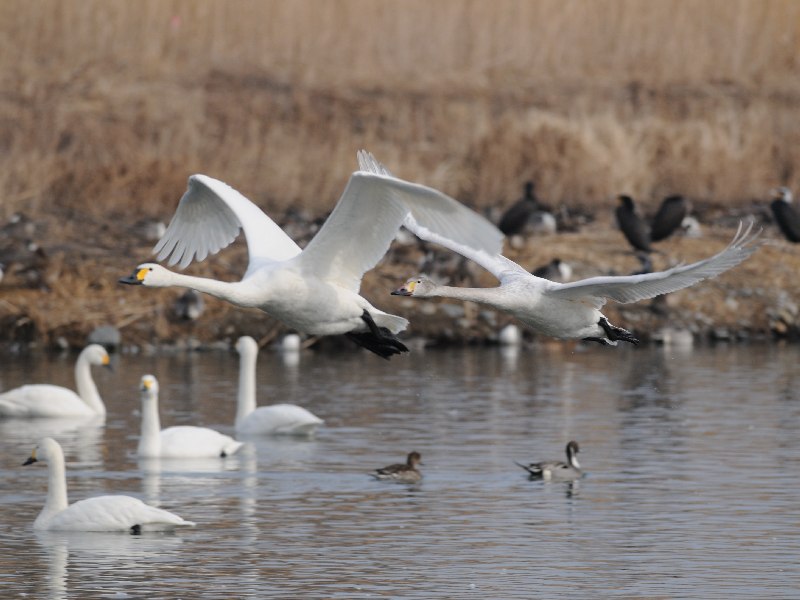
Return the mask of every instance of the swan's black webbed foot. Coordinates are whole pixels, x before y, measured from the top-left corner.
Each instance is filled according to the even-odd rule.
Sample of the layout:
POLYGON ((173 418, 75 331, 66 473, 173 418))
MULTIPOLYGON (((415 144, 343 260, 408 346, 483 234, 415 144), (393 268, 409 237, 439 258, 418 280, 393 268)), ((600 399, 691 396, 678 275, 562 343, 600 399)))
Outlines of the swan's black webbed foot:
POLYGON ((377 326, 373 319, 367 310, 364 310, 361 317, 369 329, 369 332, 349 332, 344 335, 366 349, 388 360, 392 355, 408 352, 408 348, 387 328, 377 326))
POLYGON ((623 341, 638 345, 640 342, 632 333, 622 328, 611 325, 606 317, 601 317, 598 323, 603 329, 610 341, 623 341))

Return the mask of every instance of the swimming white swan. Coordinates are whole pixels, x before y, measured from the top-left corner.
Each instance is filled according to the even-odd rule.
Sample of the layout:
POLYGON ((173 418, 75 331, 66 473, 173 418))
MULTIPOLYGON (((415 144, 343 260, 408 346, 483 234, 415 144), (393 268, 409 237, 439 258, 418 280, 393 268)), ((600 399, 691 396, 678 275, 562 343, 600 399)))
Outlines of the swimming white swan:
POLYGON ((195 524, 165 510, 149 506, 137 498, 121 495, 111 495, 94 497, 79 501, 71 505, 68 504, 64 457, 61 447, 53 438, 44 438, 39 443, 30 456, 22 465, 29 465, 41 460, 48 463, 48 493, 44 507, 34 522, 34 528, 38 530, 67 531, 126 531, 136 534, 146 531, 173 529, 177 527, 194 526, 195 524))
POLYGON ((417 467, 421 464, 421 456, 419 452, 413 451, 408 454, 406 463, 398 463, 379 468, 370 473, 375 479, 389 481, 394 481, 404 483, 414 483, 418 482, 422 479, 422 475, 417 467))
POLYGON ((258 351, 258 345, 252 337, 244 336, 237 339, 236 348, 240 356, 239 382, 235 428, 238 434, 275 434, 312 435, 324 421, 302 407, 291 404, 279 404, 256 407, 256 366, 258 351))
POLYGON ((714 277, 736 266, 755 252, 759 244, 754 243, 760 232, 751 235, 752 221, 746 229, 740 224, 736 234, 729 246, 714 256, 688 265, 680 265, 664 271, 630 276, 602 276, 563 284, 535 277, 517 264, 499 254, 492 255, 452 241, 430 232, 417 231, 417 235, 429 241, 438 243, 475 261, 494 275, 500 282, 500 286, 492 288, 462 288, 439 285, 425 277, 412 278, 391 294, 415 297, 445 297, 481 303, 509 313, 541 333, 561 339, 581 339, 598 342, 605 345, 616 345, 618 339, 638 345, 638 339, 624 329, 611 325, 600 310, 608 299, 623 303, 630 303, 683 289, 705 279, 714 277))
POLYGON ((408 320, 377 309, 358 293, 363 274, 374 266, 386 252, 402 224, 413 231, 419 225, 461 243, 493 253, 501 250, 502 234, 484 218, 439 191, 394 177, 366 151, 359 151, 358 156, 360 170, 353 173, 340 200, 318 233, 303 250, 254 204, 234 189, 219 181, 203 175, 193 175, 165 234, 154 249, 160 259, 184 268, 194 260, 200 261, 230 244, 243 228, 248 245, 249 264, 241 282, 228 282, 179 274, 153 263, 140 264, 131 276, 120 279, 122 283, 159 287, 180 286, 207 293, 239 306, 259 308, 297 331, 317 336, 344 334, 360 345, 385 358, 408 350, 394 335, 406 328, 408 320))
POLYGON ((141 434, 137 451, 141 458, 202 458, 223 457, 233 454, 242 447, 243 443, 209 428, 190 426, 176 426, 161 430, 158 412, 158 382, 153 375, 143 375, 140 386, 142 406, 141 434))
POLYGON ((567 463, 556 461, 533 463, 526 465, 522 464, 515 461, 516 464, 527 471, 532 479, 556 480, 565 481, 577 479, 583 477, 583 472, 577 458, 579 447, 578 443, 574 441, 570 441, 566 446, 567 463))
POLYGON ((106 409, 91 375, 90 365, 110 365, 109 355, 101 345, 91 344, 80 353, 75 366, 75 377, 78 393, 64 387, 47 384, 32 384, 13 389, 0 395, 0 417, 35 418, 80 417, 84 416, 105 415, 106 409))

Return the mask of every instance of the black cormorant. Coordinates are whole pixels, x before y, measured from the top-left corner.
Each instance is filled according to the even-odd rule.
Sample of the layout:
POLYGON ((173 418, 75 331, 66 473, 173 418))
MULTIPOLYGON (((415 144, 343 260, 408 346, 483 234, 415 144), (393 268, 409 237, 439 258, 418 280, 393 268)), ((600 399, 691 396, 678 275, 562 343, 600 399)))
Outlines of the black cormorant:
POLYGON ((616 219, 619 227, 630 244, 636 249, 645 252, 651 252, 649 227, 636 210, 633 199, 627 195, 619 195, 619 205, 615 210, 616 219))
POLYGON ((525 183, 523 197, 518 200, 510 207, 506 211, 502 216, 498 224, 500 231, 507 236, 515 235, 521 233, 527 224, 530 218, 539 208, 539 204, 534 192, 534 184, 531 180, 525 183))
POLYGON ((780 187, 772 190, 773 201, 770 206, 774 217, 779 227, 787 239, 794 243, 800 242, 800 216, 792 204, 792 192, 786 187, 780 187))

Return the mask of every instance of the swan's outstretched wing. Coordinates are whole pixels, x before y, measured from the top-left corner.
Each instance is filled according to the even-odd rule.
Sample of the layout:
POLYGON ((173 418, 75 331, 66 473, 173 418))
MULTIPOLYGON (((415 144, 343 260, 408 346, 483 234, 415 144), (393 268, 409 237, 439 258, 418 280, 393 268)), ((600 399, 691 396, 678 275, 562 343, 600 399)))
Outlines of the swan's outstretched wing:
POLYGON ((303 270, 351 289, 358 290, 363 273, 375 266, 388 249, 398 230, 408 215, 421 226, 455 241, 491 252, 498 252, 502 244, 503 234, 484 218, 448 196, 432 188, 402 180, 393 176, 367 152, 362 151, 358 154, 360 170, 353 173, 341 198, 324 225, 304 250, 300 259, 303 270))
POLYGON ((753 224, 752 220, 745 230, 741 222, 734 238, 728 247, 712 257, 687 265, 681 265, 665 271, 629 276, 596 277, 551 287, 545 294, 554 297, 568 299, 595 299, 597 305, 601 306, 606 298, 622 303, 629 303, 651 298, 688 287, 704 279, 715 277, 739 264, 753 254, 760 244, 755 243, 761 230, 751 235, 753 224))
POLYGON ((523 276, 528 278, 533 276, 518 264, 496 252, 490 253, 453 240, 445 236, 432 231, 416 222, 410 214, 405 220, 403 225, 423 240, 443 246, 473 261, 491 273, 502 283, 506 283, 514 277, 523 276))
POLYGON ((169 265, 179 264, 180 268, 185 268, 194 260, 201 261, 230 244, 238 235, 240 228, 245 232, 251 265, 257 258, 259 262, 283 261, 296 256, 302 250, 261 209, 227 184, 207 176, 198 174, 189 177, 188 186, 165 233, 153 250, 159 261, 169 257, 169 265))

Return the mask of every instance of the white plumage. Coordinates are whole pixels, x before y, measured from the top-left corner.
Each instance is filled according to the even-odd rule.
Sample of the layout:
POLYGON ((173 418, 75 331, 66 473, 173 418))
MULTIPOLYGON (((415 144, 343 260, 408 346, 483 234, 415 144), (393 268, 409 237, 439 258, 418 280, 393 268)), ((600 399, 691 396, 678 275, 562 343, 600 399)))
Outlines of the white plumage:
POLYGON ((110 365, 109 355, 104 348, 97 344, 91 344, 80 353, 75 366, 75 377, 78 393, 64 387, 48 384, 29 384, 0 394, 0 417, 31 418, 85 417, 105 415, 106 409, 91 375, 90 365, 110 365))
POLYGON ((312 435, 324 421, 302 407, 292 404, 279 404, 256 407, 256 366, 258 351, 258 345, 252 337, 244 336, 237 341, 236 348, 240 356, 239 386, 237 400, 237 411, 235 425, 237 433, 248 434, 271 434, 312 435))
POLYGON ((445 297, 482 303, 509 313, 541 333, 561 339, 585 339, 615 346, 617 340, 639 343, 630 332, 611 325, 600 310, 607 300, 630 303, 683 289, 708 278, 714 277, 736 266, 754 253, 759 245, 755 241, 760 232, 751 235, 752 223, 746 228, 740 225, 733 240, 724 250, 709 258, 687 265, 680 265, 664 271, 630 276, 603 276, 567 283, 557 283, 534 276, 517 264, 501 255, 488 253, 456 242, 419 227, 416 234, 429 241, 438 243, 476 262, 493 274, 500 282, 500 286, 493 288, 462 288, 439 285, 425 277, 412 278, 391 294, 418 297, 445 297))
POLYGON ((142 417, 140 438, 137 451, 141 458, 203 458, 224 457, 236 453, 244 444, 210 428, 191 426, 175 426, 161 430, 158 412, 158 382, 153 375, 144 375, 141 380, 142 417))
POLYGON ((164 236, 154 248, 159 260, 167 259, 183 268, 229 245, 243 229, 248 245, 249 263, 242 281, 228 282, 179 274, 153 263, 140 264, 132 276, 120 279, 122 283, 161 287, 176 286, 187 287, 216 296, 239 306, 259 308, 297 331, 312 335, 346 334, 357 343, 385 358, 408 350, 393 336, 407 327, 407 319, 378 310, 359 294, 362 275, 375 266, 388 249, 400 226, 405 225, 413 231, 419 225, 455 241, 491 253, 499 252, 503 235, 487 220, 439 191, 394 177, 366 151, 359 151, 358 156, 360 170, 353 173, 341 198, 322 228, 303 250, 254 204, 228 185, 204 175, 194 175, 164 236))
POLYGON ((43 438, 34 450, 31 456, 24 464, 31 464, 40 460, 48 463, 48 492, 45 506, 34 522, 34 528, 40 530, 65 531, 126 531, 138 534, 143 531, 164 530, 196 525, 168 511, 150 506, 133 497, 120 495, 111 495, 94 497, 79 501, 71 505, 68 505, 65 468, 63 452, 60 445, 51 438, 43 438))

